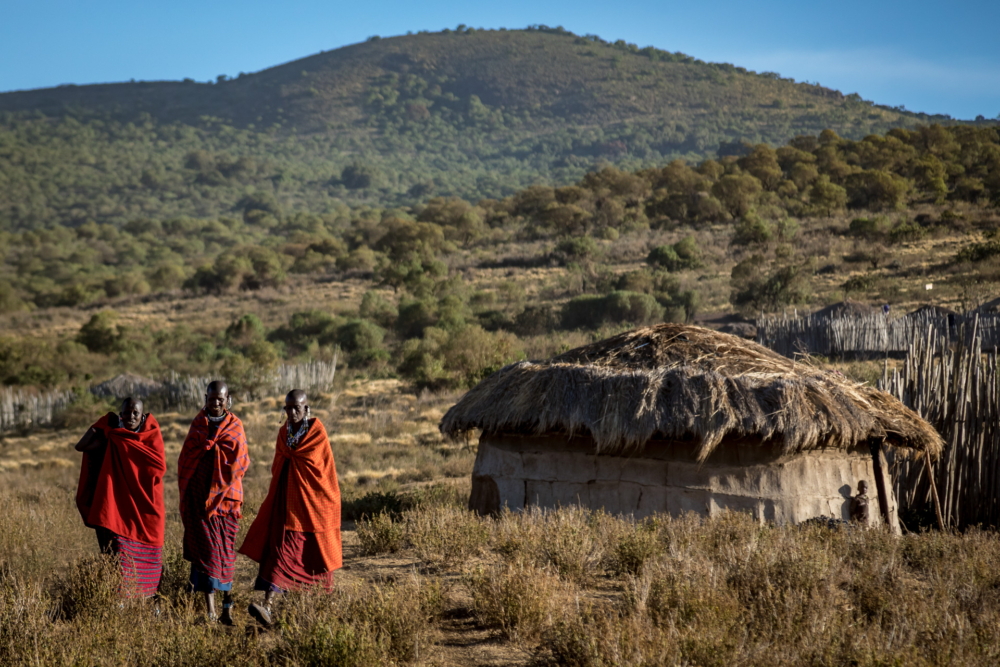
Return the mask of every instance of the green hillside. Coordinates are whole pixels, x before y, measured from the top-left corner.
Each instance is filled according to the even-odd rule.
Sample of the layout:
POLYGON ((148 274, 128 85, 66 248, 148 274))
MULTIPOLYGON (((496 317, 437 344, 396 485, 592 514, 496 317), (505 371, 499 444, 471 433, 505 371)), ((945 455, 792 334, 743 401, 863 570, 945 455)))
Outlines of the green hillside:
POLYGON ((724 64, 705 63, 691 57, 542 27, 515 31, 462 30, 375 39, 214 84, 187 82, 144 82, 59 88, 0 94, 0 230, 93 222, 120 224, 140 217, 215 216, 239 208, 248 195, 275 197, 285 209, 332 212, 342 204, 409 204, 445 194, 473 200, 506 196, 535 182, 570 183, 603 162, 630 168, 652 167, 674 158, 699 159, 715 154, 723 142, 782 144, 794 136, 829 129, 852 139, 930 120, 949 120, 874 105, 853 95, 724 64))

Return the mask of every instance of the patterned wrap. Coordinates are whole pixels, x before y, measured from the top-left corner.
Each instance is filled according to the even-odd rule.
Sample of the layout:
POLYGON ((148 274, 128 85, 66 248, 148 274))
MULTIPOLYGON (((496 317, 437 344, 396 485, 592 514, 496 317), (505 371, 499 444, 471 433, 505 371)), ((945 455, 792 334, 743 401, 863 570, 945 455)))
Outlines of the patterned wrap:
POLYGON ((180 511, 184 517, 189 496, 187 492, 190 481, 196 474, 204 456, 209 456, 213 462, 212 475, 207 494, 204 498, 204 513, 208 519, 218 513, 230 513, 240 517, 243 497, 242 479, 250 464, 246 438, 242 423, 236 416, 229 412, 218 425, 211 423, 203 409, 193 420, 178 459, 178 480, 180 492, 180 511))
MULTIPOLYGON (((285 538, 278 539, 278 530, 283 535, 293 532, 310 534, 315 546, 317 560, 309 566, 313 575, 332 571, 342 567, 342 555, 340 528, 341 510, 340 495, 333 455, 325 428, 319 419, 311 419, 306 432, 298 435, 298 445, 293 449, 287 445, 289 427, 287 423, 279 429, 269 492, 238 551, 262 565, 273 556, 272 551, 283 548, 285 538)), ((302 554, 289 553, 293 559, 302 560, 302 554)))
POLYGON ((102 551, 118 558, 122 569, 122 592, 127 598, 147 598, 156 594, 162 574, 162 547, 129 539, 99 526, 96 530, 99 545, 102 551))

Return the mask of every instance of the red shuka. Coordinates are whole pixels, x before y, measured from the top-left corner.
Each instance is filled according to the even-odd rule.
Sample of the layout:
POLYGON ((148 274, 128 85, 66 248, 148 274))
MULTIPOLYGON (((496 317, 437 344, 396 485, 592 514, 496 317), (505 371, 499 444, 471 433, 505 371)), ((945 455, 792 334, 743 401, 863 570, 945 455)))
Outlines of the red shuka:
POLYGON ((147 415, 139 433, 122 428, 111 428, 108 413, 91 427, 105 436, 107 443, 92 499, 88 504, 87 482, 89 477, 88 456, 84 456, 76 504, 86 525, 104 527, 121 537, 161 547, 164 541, 165 511, 163 496, 163 478, 166 472, 164 444, 158 423, 152 415, 147 415))
POLYGON ((193 420, 178 460, 178 480, 180 492, 180 508, 182 516, 186 514, 187 492, 188 484, 197 472, 204 455, 212 456, 214 461, 212 477, 203 509, 205 518, 211 518, 220 512, 232 513, 239 519, 243 496, 242 479, 250 464, 245 433, 241 421, 231 413, 227 413, 219 425, 214 437, 209 438, 210 424, 206 413, 203 409, 193 420))
POLYGON ((267 553, 274 503, 283 466, 287 460, 290 464, 287 480, 285 516, 276 518, 283 521, 286 530, 315 533, 327 572, 342 566, 342 555, 340 529, 341 523, 341 504, 334 459, 326 431, 319 419, 313 419, 306 434, 295 450, 287 446, 287 424, 279 429, 270 485, 268 494, 238 551, 255 561, 261 562, 267 553))

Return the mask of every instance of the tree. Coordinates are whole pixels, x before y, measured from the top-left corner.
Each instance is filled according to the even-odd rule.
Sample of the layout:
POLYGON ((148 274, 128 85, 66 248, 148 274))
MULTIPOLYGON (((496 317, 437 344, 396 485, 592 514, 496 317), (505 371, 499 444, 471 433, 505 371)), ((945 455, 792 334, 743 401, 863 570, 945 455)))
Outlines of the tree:
POLYGON ((720 178, 712 187, 712 193, 721 203, 726 210, 734 217, 739 217, 745 214, 755 204, 762 189, 760 182, 753 176, 748 174, 728 174, 720 178))
POLYGON ((823 211, 827 216, 831 216, 833 212, 842 209, 846 205, 848 198, 846 189, 832 182, 827 174, 823 174, 817 178, 808 191, 809 202, 819 210, 823 211))
POLYGON ((105 310, 91 316, 87 323, 82 325, 76 337, 76 341, 86 347, 89 351, 101 354, 111 354, 117 350, 121 335, 120 329, 115 326, 118 316, 116 312, 109 310, 105 310))
POLYGON ((846 187, 849 203, 852 207, 876 210, 897 209, 902 207, 906 195, 909 189, 909 181, 895 174, 879 170, 865 170, 859 173, 853 174, 847 177, 846 187))
POLYGON ((341 173, 340 181, 346 187, 353 190, 370 188, 375 184, 380 175, 378 171, 372 166, 358 162, 354 162, 343 169, 341 173))
POLYGON ((758 144, 750 154, 740 159, 738 163, 742 169, 756 178, 765 189, 770 191, 775 189, 783 178, 783 174, 775 150, 764 144, 758 144))
POLYGON ((753 314, 761 311, 769 312, 791 305, 807 303, 811 296, 808 267, 804 265, 774 263, 770 265, 762 255, 756 254, 738 263, 731 271, 731 288, 730 303, 744 314, 753 314))

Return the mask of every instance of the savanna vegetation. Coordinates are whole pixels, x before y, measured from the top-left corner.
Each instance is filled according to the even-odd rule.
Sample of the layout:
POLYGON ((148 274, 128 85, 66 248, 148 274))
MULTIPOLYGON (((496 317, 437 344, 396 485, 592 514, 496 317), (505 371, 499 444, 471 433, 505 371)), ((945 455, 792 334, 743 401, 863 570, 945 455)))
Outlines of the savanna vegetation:
POLYGON ((10 326, 0 341, 0 376, 6 384, 48 386, 80 384, 116 369, 161 375, 170 371, 238 373, 249 365, 266 369, 284 360, 330 359, 338 348, 341 362, 372 377, 403 377, 419 388, 467 387, 510 360, 551 352, 580 338, 649 322, 690 320, 705 311, 733 310, 749 314, 852 297, 912 304, 926 282, 938 285, 935 298, 967 307, 984 301, 998 283, 996 202, 1000 199, 1000 138, 996 129, 932 125, 849 141, 830 131, 796 138, 782 147, 739 145, 739 153, 690 165, 682 161, 630 172, 607 166, 563 187, 535 185, 503 199, 432 198, 420 205, 383 208, 341 205, 327 214, 285 207, 274 196, 246 195, 235 213, 220 217, 136 218, 120 226, 94 223, 3 233, 4 262, 0 271, 0 306, 10 326), (165 326, 124 313, 135 308, 174 310, 165 326), (42 337, 18 335, 25 325, 47 331, 42 337), (75 321, 64 329, 43 324, 54 317, 75 321))
POLYGON ((707 63, 687 55, 540 26, 522 30, 477 30, 463 26, 455 30, 371 40, 250 74, 209 82, 140 82, 59 88, 0 94, 0 230, 9 231, 88 223, 122 225, 138 219, 219 218, 244 211, 249 197, 272 199, 284 210, 332 214, 344 205, 413 206, 436 196, 457 196, 472 202, 509 196, 537 182, 568 186, 593 170, 612 164, 627 171, 661 165, 678 158, 696 162, 710 156, 740 153, 742 141, 779 146, 796 136, 830 129, 849 139, 930 123, 949 123, 952 119, 890 108, 814 84, 798 83, 772 72, 756 73, 727 63, 707 63))
MULTIPOLYGON (((330 425, 344 495, 345 563, 333 592, 284 595, 275 610, 281 622, 271 631, 258 631, 246 613, 256 565, 240 556, 235 577, 236 628, 205 623, 201 598, 184 592, 189 568, 180 553, 181 524, 175 511, 167 514, 164 580, 156 603, 121 602, 115 568, 97 556, 96 541, 72 508, 77 473, 74 431, 45 432, 5 440, 0 452, 0 645, 4 665, 73 664, 189 664, 222 661, 235 665, 287 664, 570 665, 844 665, 995 665, 997 658, 999 542, 994 532, 891 534, 878 530, 829 528, 825 522, 780 528, 755 522, 749 515, 729 514, 714 518, 655 516, 639 522, 575 508, 478 517, 464 508, 475 445, 442 442, 435 424, 455 395, 425 393, 420 397, 398 393, 398 382, 343 383, 335 393, 311 397, 315 412, 330 425)), ((274 398, 235 406, 246 425, 253 464, 246 477, 241 538, 266 492, 281 401, 274 398)), ((191 415, 165 414, 161 416, 171 467, 191 415)), ((177 507, 177 490, 171 476, 166 487, 167 507, 177 507)))

